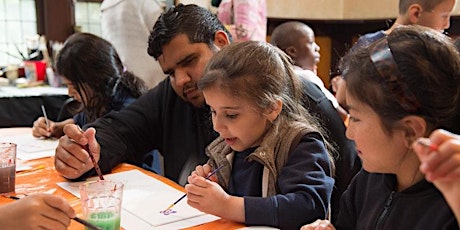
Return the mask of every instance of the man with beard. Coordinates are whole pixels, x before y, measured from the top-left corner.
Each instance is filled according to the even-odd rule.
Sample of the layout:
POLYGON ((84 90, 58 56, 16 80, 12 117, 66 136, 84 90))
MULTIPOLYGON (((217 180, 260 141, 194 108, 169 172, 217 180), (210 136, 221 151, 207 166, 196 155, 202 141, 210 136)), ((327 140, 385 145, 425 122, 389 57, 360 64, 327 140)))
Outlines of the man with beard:
MULTIPOLYGON (((156 149, 164 156, 164 173, 166 177, 182 185, 186 184, 187 178, 197 165, 205 163, 208 158, 205 154, 205 147, 219 135, 213 131, 209 115, 211 111, 206 107, 202 92, 197 88, 196 83, 202 76, 205 67, 211 57, 223 47, 231 43, 232 37, 215 15, 203 8, 193 5, 184 5, 180 4, 161 15, 154 26, 149 39, 148 53, 158 60, 167 78, 122 111, 108 114, 99 120, 84 127, 85 133, 72 124, 64 128, 65 135, 60 140, 55 157, 55 168, 63 176, 69 179, 80 179, 96 174, 84 145, 88 145, 90 151, 98 162, 103 173, 107 173, 122 161, 140 165, 143 153, 156 149)), ((303 81, 305 94, 303 103, 312 114, 317 115, 329 136, 331 141, 337 143, 339 155, 337 168, 344 167, 347 171, 354 172, 360 168, 354 163, 357 158, 353 142, 346 139, 344 124, 332 105, 317 86, 310 82, 303 81)))

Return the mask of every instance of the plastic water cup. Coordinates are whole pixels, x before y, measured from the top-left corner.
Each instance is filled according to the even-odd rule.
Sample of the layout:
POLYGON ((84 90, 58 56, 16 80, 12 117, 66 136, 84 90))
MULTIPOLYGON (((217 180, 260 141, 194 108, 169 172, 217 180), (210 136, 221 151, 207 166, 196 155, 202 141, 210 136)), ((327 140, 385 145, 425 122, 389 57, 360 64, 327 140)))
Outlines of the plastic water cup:
POLYGON ((17 145, 14 143, 2 142, 0 145, 0 194, 6 194, 11 193, 15 191, 15 186, 16 164, 16 155, 17 145))
POLYGON ((124 185, 123 183, 111 180, 99 180, 97 181, 88 182, 80 185, 80 191, 83 219, 99 227, 104 230, 120 230, 121 211, 122 197, 124 185))

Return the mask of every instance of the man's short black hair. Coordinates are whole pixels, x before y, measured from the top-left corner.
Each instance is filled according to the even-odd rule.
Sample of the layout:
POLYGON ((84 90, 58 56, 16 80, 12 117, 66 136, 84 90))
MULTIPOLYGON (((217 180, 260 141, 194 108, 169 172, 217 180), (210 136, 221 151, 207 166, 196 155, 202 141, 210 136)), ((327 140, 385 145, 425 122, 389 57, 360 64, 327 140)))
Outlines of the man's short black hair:
POLYGON ((149 37, 148 54, 156 59, 162 55, 162 47, 170 42, 175 37, 180 34, 186 34, 191 43, 206 43, 211 47, 213 44, 215 33, 220 30, 226 32, 231 42, 231 36, 223 24, 218 20, 217 16, 213 14, 208 10, 199 6, 192 4, 186 5, 180 4, 161 14, 154 26, 149 37))

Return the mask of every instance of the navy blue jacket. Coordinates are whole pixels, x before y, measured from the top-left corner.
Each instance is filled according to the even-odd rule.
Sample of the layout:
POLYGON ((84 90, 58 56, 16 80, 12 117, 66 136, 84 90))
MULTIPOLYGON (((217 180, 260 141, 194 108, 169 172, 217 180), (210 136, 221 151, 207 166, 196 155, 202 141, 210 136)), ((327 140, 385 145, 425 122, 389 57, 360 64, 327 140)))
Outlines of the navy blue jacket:
POLYGON ((395 192, 396 184, 396 176, 392 174, 381 174, 371 173, 361 170, 353 180, 348 189, 344 194, 341 201, 341 207, 335 227, 339 230, 344 229, 368 230, 373 229, 377 230, 382 229, 413 229, 434 230, 459 229, 458 224, 453 213, 440 192, 434 185, 424 180, 422 180, 410 187, 400 192, 395 192))
POLYGON ((327 175, 331 175, 329 161, 321 136, 315 133, 309 133, 303 137, 295 148, 290 152, 286 165, 282 168, 276 183, 279 193, 273 196, 262 197, 261 185, 263 170, 263 165, 256 161, 245 161, 244 158, 253 152, 254 148, 241 152, 236 152, 233 159, 232 174, 228 191, 229 194, 244 197, 245 215, 246 225, 266 225, 276 227, 283 229, 298 229, 303 225, 326 217, 329 199, 331 195, 334 182, 332 178, 327 175))

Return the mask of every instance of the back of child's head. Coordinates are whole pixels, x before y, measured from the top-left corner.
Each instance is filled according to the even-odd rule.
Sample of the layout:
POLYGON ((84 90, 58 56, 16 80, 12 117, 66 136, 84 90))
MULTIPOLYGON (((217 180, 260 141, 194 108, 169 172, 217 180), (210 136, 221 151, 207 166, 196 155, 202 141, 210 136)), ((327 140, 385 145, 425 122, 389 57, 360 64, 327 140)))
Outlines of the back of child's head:
POLYGON ((261 110, 265 109, 273 105, 278 98, 283 102, 283 111, 280 113, 287 115, 293 113, 297 113, 301 94, 299 78, 296 77, 291 68, 290 59, 279 49, 265 42, 247 41, 248 42, 235 43, 227 46, 213 56, 207 66, 204 75, 197 85, 202 90, 212 87, 216 87, 223 92, 233 97, 240 98, 248 101, 256 107, 261 110))
POLYGON ((460 56, 450 39, 436 31, 422 26, 400 26, 387 36, 367 47, 360 47, 347 54, 342 60, 342 68, 347 84, 347 95, 352 97, 370 106, 376 113, 380 115, 384 126, 387 131, 391 131, 395 122, 408 115, 415 115, 423 117, 428 125, 427 132, 439 127, 457 125, 445 123, 447 119, 455 115, 458 102, 460 79, 460 56))
POLYGON ((429 11, 432 10, 438 5, 447 0, 400 0, 399 3, 399 14, 401 14, 401 15, 406 13, 411 5, 415 4, 419 4, 425 11, 429 11))
POLYGON ((284 51, 290 46, 292 46, 296 44, 298 39, 300 39, 303 33, 301 32, 304 30, 310 30, 314 37, 314 33, 312 29, 307 25, 301 22, 297 21, 290 21, 281 24, 276 27, 273 31, 271 35, 271 38, 270 43, 278 47, 284 51))

